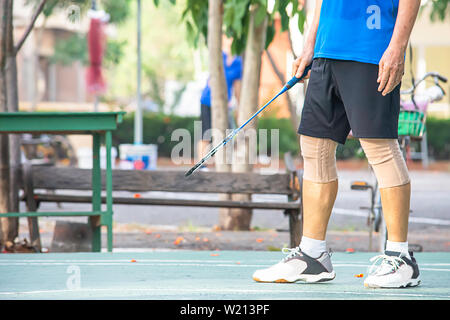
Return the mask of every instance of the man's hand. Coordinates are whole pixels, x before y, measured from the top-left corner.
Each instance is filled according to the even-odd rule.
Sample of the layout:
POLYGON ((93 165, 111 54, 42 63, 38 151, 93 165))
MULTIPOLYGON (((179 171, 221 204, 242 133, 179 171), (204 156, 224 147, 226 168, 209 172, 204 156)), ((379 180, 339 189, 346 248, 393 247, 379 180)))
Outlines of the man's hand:
POLYGON ((395 89, 402 79, 404 72, 404 62, 405 50, 397 47, 393 47, 389 46, 383 55, 379 63, 379 70, 377 82, 379 83, 378 91, 383 93, 381 94, 385 96, 395 89))
POLYGON ((380 60, 379 67, 379 73, 377 81, 379 85, 378 91, 382 92, 384 96, 391 92, 400 82, 404 72, 404 58, 409 39, 420 5, 420 0, 399 0, 399 5, 397 17, 392 37, 390 44, 380 60))
MULTIPOLYGON (((296 75, 297 79, 301 77, 305 69, 312 61, 314 50, 305 48, 305 49, 299 57, 293 62, 292 69, 292 76, 296 75)), ((309 71, 307 75, 300 81, 298 82, 303 83, 306 78, 307 80, 310 76, 311 71, 309 71)))

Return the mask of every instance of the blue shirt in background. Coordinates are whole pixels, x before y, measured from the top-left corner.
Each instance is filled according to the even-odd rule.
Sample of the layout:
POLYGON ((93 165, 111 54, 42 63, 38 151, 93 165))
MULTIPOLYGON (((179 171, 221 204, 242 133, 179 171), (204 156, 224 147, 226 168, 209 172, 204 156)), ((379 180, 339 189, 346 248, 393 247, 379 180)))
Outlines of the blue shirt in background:
POLYGON ((323 0, 314 53, 314 58, 328 58, 342 60, 349 60, 374 64, 378 64, 392 37, 394 27, 397 16, 399 0, 323 0))
MULTIPOLYGON (((226 81, 227 85, 228 101, 230 101, 232 95, 232 91, 233 81, 242 79, 242 59, 239 55, 234 59, 230 65, 227 65, 227 57, 226 53, 223 53, 223 61, 226 81)), ((203 89, 200 102, 202 104, 211 107, 211 90, 209 84, 209 79, 204 89, 203 89)))

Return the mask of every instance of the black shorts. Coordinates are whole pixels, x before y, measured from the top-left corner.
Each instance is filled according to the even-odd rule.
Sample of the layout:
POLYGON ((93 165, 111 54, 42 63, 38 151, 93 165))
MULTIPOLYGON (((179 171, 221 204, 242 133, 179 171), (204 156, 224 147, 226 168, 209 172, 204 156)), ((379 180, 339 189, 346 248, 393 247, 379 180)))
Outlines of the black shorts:
POLYGON ((207 132, 205 136, 205 132, 211 129, 211 107, 207 106, 208 105, 201 104, 201 112, 202 132, 202 139, 200 140, 211 140, 211 131, 207 132))
POLYGON ((385 138, 394 139, 398 138, 398 121, 400 106, 400 84, 392 92, 384 96, 377 90, 379 85, 377 81, 378 73, 378 65, 352 61, 318 58, 313 61, 310 79, 308 85, 298 133, 304 135, 321 138, 328 138, 344 145, 350 130, 355 138, 385 138))

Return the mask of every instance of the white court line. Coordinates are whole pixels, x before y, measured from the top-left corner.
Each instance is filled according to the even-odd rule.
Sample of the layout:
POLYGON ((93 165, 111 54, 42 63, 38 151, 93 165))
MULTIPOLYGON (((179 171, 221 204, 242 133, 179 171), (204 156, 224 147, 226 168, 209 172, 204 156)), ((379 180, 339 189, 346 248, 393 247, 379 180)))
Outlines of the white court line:
MULTIPOLYGON (((12 263, 0 263, 0 267, 5 266, 63 266, 70 265, 74 264, 78 266, 128 266, 132 267, 143 266, 174 266, 181 267, 185 266, 204 267, 238 267, 265 268, 271 265, 263 264, 237 264, 236 262, 233 264, 213 264, 191 263, 130 263, 132 262, 124 263, 85 263, 87 262, 79 263, 71 263, 65 262, 53 263, 43 263, 41 262, 37 263, 16 262, 12 263)), ((367 268, 371 266, 367 264, 333 264, 333 267, 354 267, 367 268)), ((450 269, 426 268, 420 268, 421 271, 435 271, 450 272, 450 269)))
POLYGON ((49 264, 43 263, 39 263, 35 264, 31 263, 14 263, 10 264, 0 264, 0 268, 2 266, 65 266, 69 265, 86 266, 128 266, 132 267, 145 266, 186 266, 209 267, 267 267, 267 265, 253 265, 231 264, 207 264, 209 265, 198 263, 71 263, 73 264, 67 263, 53 263, 49 264))
MULTIPOLYGON (((210 267, 241 267, 264 268, 268 267, 271 265, 261 264, 236 264, 238 263, 231 264, 212 264, 190 263, 12 263, 4 264, 0 263, 0 267, 3 266, 66 266, 70 265, 85 266, 128 266, 132 267, 145 266, 187 266, 210 267)), ((369 265, 335 264, 334 263, 333 267, 368 267, 369 265)))
POLYGON ((264 293, 276 293, 280 294, 291 293, 311 293, 325 295, 330 294, 343 295, 359 295, 401 297, 432 298, 440 298, 449 299, 450 295, 444 295, 405 293, 394 293, 378 292, 383 289, 377 289, 377 292, 331 291, 321 289, 316 291, 299 289, 299 290, 248 289, 214 289, 204 288, 194 289, 172 288, 119 288, 115 289, 105 288, 89 288, 91 289, 68 290, 45 290, 29 291, 7 292, 0 292, 0 295, 6 296, 17 295, 47 294, 56 293, 83 293, 106 292, 111 292, 113 295, 117 289, 120 293, 129 292, 139 292, 156 295, 158 293, 166 294, 172 291, 171 295, 180 295, 180 293, 201 293, 218 294, 223 295, 223 293, 242 294, 249 294, 254 293, 259 294, 264 293))
MULTIPOLYGON (((7 262, 21 262, 32 263, 36 262, 37 263, 44 262, 71 263, 77 262, 84 263, 82 262, 94 263, 98 262, 102 263, 106 263, 111 262, 111 263, 124 262, 129 262, 134 258, 130 257, 130 259, 119 259, 103 260, 81 259, 32 259, 28 260, 16 259, 0 259, 0 263, 7 262)), ((217 260, 208 257, 211 261, 198 259, 199 260, 190 260, 168 259, 135 259, 139 262, 188 262, 211 263, 218 263, 216 262, 225 263, 230 263, 235 262, 240 260, 217 260)))
MULTIPOLYGON (((6 265, 14 263, 20 263, 21 265, 32 264, 37 264, 43 263, 47 265, 54 263, 55 265, 80 263, 88 263, 94 265, 98 263, 109 264, 115 265, 113 264, 123 263, 124 265, 131 264, 153 263, 153 262, 160 263, 181 263, 179 264, 188 263, 213 264, 220 263, 233 263, 240 262, 242 265, 246 263, 238 259, 232 260, 220 260, 207 257, 212 260, 192 259, 187 260, 173 259, 136 259, 138 262, 131 263, 131 259, 100 259, 96 260, 86 259, 13 259, 0 259, 0 265, 6 265)), ((353 261, 351 262, 343 260, 332 261, 334 266, 341 265, 355 266, 366 265, 369 260, 368 258, 367 261, 353 261)), ((419 263, 419 266, 450 266, 450 263, 419 263)), ((281 259, 271 259, 267 260, 263 260, 268 264, 263 264, 269 266, 273 263, 279 262, 281 259)))
MULTIPOLYGON (((427 218, 425 217, 413 217, 409 216, 409 222, 414 223, 419 223, 437 225, 450 225, 450 220, 446 219, 427 218)), ((347 215, 352 216, 363 217, 367 218, 368 214, 368 211, 361 210, 347 209, 337 208, 333 208, 332 212, 339 215, 347 215)))
MULTIPOLYGON (((133 258, 131 255, 129 259, 2 259, 0 256, 0 263, 13 262, 37 263, 42 262, 56 262, 60 263, 87 262, 91 263, 102 262, 106 263, 111 262, 115 263, 120 262, 130 262, 133 258)), ((242 262, 247 260, 248 261, 257 260, 244 258, 243 260, 239 260, 239 258, 232 260, 221 260, 220 258, 210 257, 204 257, 210 260, 200 259, 142 259, 136 258, 137 262, 187 262, 210 263, 234 263, 238 261, 242 262)), ((350 262, 346 260, 332 260, 333 263, 337 263, 356 264, 367 264, 368 259, 365 261, 352 261, 350 262)), ((419 265, 440 266, 450 266, 450 263, 422 263, 421 264, 419 260, 419 265)), ((263 259, 268 265, 273 262, 278 262, 282 259, 263 259)))

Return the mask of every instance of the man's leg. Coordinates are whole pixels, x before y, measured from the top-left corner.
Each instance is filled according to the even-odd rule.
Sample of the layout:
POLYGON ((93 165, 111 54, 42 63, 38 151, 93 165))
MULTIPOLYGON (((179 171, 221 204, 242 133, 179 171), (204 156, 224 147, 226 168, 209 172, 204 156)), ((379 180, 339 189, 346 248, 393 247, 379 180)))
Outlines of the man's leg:
POLYGON ((388 232, 388 240, 391 242, 407 242, 408 227, 408 223, 410 207, 410 200, 411 186, 409 182, 407 184, 386 188, 380 188, 380 192, 384 216, 388 232))
POLYGON ((301 135, 300 141, 304 162, 303 187, 303 235, 299 248, 283 249, 283 253, 289 253, 282 261, 269 268, 258 270, 253 274, 253 280, 260 282, 294 282, 298 281, 315 282, 331 281, 336 277, 332 266, 330 255, 326 250, 325 234, 333 205, 336 198, 338 182, 337 178, 335 154, 337 143, 329 139, 323 138, 317 138, 301 135))
POLYGON ((338 186, 335 154, 338 141, 344 144, 350 128, 343 103, 337 91, 337 87, 331 68, 331 60, 319 58, 314 60, 303 107, 300 126, 297 131, 300 135, 301 150, 304 162, 302 194, 303 216, 303 235, 298 248, 283 248, 283 253, 288 254, 282 261, 266 269, 257 270, 253 275, 254 280, 262 282, 293 282, 297 281, 316 282, 330 281, 336 277, 332 266, 331 257, 326 247, 325 236, 330 215, 336 197, 338 186))
POLYGON ((407 242, 408 223, 410 206, 410 180, 407 167, 402 155, 397 139, 360 139, 361 145, 376 175, 380 189, 381 198, 384 216, 388 232, 388 240, 391 242, 407 242))
POLYGON ((306 237, 318 240, 325 240, 328 223, 338 190, 338 180, 326 183, 317 183, 304 179, 302 189, 303 213, 303 236, 306 237))
POLYGON ((319 251, 326 251, 325 240, 328 223, 336 197, 338 188, 337 172, 336 167, 335 154, 337 143, 329 139, 317 138, 301 135, 300 139, 304 166, 302 193, 303 211, 303 236, 300 247, 304 252, 314 257, 318 257, 322 252, 319 251))
POLYGON ((376 263, 380 257, 373 258, 374 263, 369 274, 364 283, 365 287, 373 287, 394 288, 412 286, 416 286, 420 283, 418 266, 416 261, 411 252, 408 251, 408 244, 407 239, 411 189, 408 171, 399 146, 397 139, 360 139, 361 144, 374 171, 379 184, 383 210, 388 236, 385 253, 382 257, 382 263, 377 266, 376 263))

